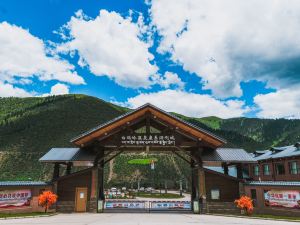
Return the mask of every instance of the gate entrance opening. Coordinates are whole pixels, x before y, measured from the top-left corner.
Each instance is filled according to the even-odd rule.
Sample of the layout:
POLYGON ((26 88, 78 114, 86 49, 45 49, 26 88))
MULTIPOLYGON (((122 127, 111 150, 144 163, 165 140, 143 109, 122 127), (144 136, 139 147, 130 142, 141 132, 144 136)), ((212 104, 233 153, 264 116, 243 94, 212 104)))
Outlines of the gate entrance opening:
MULTIPOLYGON (((232 201, 239 196, 240 188, 239 183, 243 178, 242 167, 244 163, 251 163, 256 162, 242 149, 235 149, 221 148, 227 141, 203 129, 185 121, 150 104, 146 104, 135 110, 116 118, 93 129, 71 140, 71 141, 77 148, 53 148, 39 160, 42 162, 54 163, 54 170, 53 177, 54 191, 59 195, 58 210, 74 207, 74 200, 75 193, 71 195, 78 187, 87 187, 87 211, 102 212, 105 206, 115 204, 105 200, 104 177, 104 165, 122 153, 161 152, 168 154, 174 154, 189 164, 191 169, 191 202, 187 203, 183 203, 183 208, 189 204, 191 209, 196 213, 206 213, 207 209, 208 201, 232 201), (219 173, 207 170, 205 166, 221 166, 224 173, 219 173), (228 166, 235 166, 237 170, 237 177, 233 178, 228 175, 228 166), (85 166, 89 168, 72 173, 72 167, 85 166), (218 199, 214 199, 212 190, 219 190, 220 194, 218 199), (66 167, 64 176, 60 176, 60 167, 66 167)), ((162 203, 149 201, 139 205, 153 209, 160 208, 176 208, 181 207, 182 203, 162 203)), ((125 202, 117 204, 129 207, 130 203, 125 202)))

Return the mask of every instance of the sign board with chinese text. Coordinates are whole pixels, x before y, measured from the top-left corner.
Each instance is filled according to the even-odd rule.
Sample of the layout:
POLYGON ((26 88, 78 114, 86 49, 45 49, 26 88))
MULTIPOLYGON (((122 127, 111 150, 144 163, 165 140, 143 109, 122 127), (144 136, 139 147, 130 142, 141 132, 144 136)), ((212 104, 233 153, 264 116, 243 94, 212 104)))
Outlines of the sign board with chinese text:
POLYGON ((30 206, 31 190, 3 190, 5 191, 0 191, 0 208, 10 208, 26 206, 30 206))
POLYGON ((121 136, 121 143, 122 145, 139 146, 143 145, 146 146, 175 146, 175 136, 173 135, 158 135, 153 134, 149 135, 125 135, 121 136))
POLYGON ((300 209, 300 191, 286 190, 269 190, 264 193, 265 203, 266 206, 276 207, 280 207, 293 208, 300 209))
POLYGON ((145 207, 145 202, 143 201, 120 201, 112 200, 114 201, 107 200, 105 203, 105 209, 144 209, 145 207))
POLYGON ((151 210, 191 210, 191 202, 189 201, 151 201, 151 207, 150 205, 151 210))

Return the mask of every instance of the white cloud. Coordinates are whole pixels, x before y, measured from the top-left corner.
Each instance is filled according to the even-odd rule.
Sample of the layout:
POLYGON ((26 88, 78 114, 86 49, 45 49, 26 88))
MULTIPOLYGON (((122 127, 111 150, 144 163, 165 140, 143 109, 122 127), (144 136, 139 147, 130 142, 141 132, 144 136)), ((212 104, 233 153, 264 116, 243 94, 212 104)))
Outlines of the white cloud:
POLYGON ((214 98, 209 95, 202 94, 190 93, 179 90, 166 90, 157 92, 154 93, 142 94, 128 99, 125 105, 130 106, 128 107, 136 108, 148 102, 153 104, 167 111, 179 113, 188 116, 194 117, 217 116, 223 118, 239 117, 242 116, 249 111, 249 108, 245 107, 243 101, 236 100, 220 101, 214 98))
POLYGON ((0 81, 0 97, 28 97, 32 96, 32 94, 28 92, 23 89, 15 87, 13 85, 6 83, 2 83, 4 82, 0 81))
POLYGON ((17 26, 5 22, 1 22, 0 25, 0 80, 4 81, 13 82, 15 77, 26 78, 31 78, 36 75, 40 81, 56 80, 66 82, 73 84, 84 84, 83 78, 78 75, 76 71, 74 71, 74 66, 70 64, 66 61, 61 59, 56 55, 51 55, 43 41, 29 33, 29 31, 17 26))
POLYGON ((254 101, 258 106, 261 111, 258 112, 257 116, 267 118, 283 118, 281 117, 288 118, 300 118, 300 86, 296 86, 291 88, 279 90, 275 92, 266 94, 262 94, 255 96, 254 101))
POLYGON ((156 75, 158 76, 153 78, 154 81, 159 84, 163 87, 166 88, 173 87, 177 87, 181 89, 183 89, 185 84, 176 73, 171 72, 167 71, 162 77, 158 75, 156 75))
POLYGON ((298 0, 283 1, 279 0, 252 0, 248 1, 234 0, 182 0, 178 1, 164 0, 152 0, 150 10, 153 24, 157 27, 158 31, 163 37, 159 47, 159 52, 170 52, 172 60, 183 65, 184 69, 194 73, 203 78, 204 88, 212 90, 214 95, 220 97, 241 96, 242 92, 240 85, 240 81, 254 79, 267 81, 272 85, 281 87, 295 80, 288 76, 283 71, 277 68, 272 72, 272 68, 282 61, 300 58, 300 26, 299 21, 300 5, 298 0), (278 79, 284 80, 288 82, 279 82, 278 79))
POLYGON ((69 86, 65 85, 65 84, 58 83, 54 85, 51 88, 50 95, 60 95, 69 94, 69 86))
POLYGON ((133 22, 131 17, 124 18, 119 14, 115 12, 109 12, 105 10, 101 10, 98 16, 94 19, 88 18, 80 11, 76 12, 76 16, 71 18, 67 25, 63 27, 62 32, 63 38, 71 39, 56 48, 61 52, 72 52, 77 51, 80 57, 79 65, 83 66, 87 65, 91 72, 98 76, 107 76, 112 79, 121 86, 136 88, 141 87, 148 87, 152 84, 151 77, 157 72, 158 68, 150 62, 155 57, 147 50, 150 46, 149 41, 142 41, 142 36, 146 35, 147 31, 147 27, 142 22, 141 15, 137 23, 133 22))

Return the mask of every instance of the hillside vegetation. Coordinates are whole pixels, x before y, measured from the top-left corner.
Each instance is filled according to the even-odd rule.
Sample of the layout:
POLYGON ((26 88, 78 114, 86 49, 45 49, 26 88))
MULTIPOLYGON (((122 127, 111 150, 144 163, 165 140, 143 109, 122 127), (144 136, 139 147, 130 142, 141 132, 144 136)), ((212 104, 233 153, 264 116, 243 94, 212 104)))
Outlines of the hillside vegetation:
MULTIPOLYGON (((71 147, 70 139, 85 131, 122 114, 129 110, 104 101, 97 98, 83 95, 65 95, 61 96, 53 96, 42 98, 0 98, 0 180, 49 180, 52 172, 52 166, 41 164, 37 160, 52 147, 71 147)), ((200 127, 207 129, 224 138, 228 141, 227 147, 242 147, 249 151, 268 148, 272 146, 288 145, 300 140, 300 120, 289 120, 283 119, 273 120, 267 119, 245 118, 222 119, 217 117, 193 118, 175 114, 183 119, 200 127)), ((145 182, 153 181, 153 176, 157 177, 156 181, 166 178, 175 181, 189 174, 189 167, 175 156, 162 154, 149 156, 145 155, 122 154, 115 159, 105 170, 107 177, 105 182, 116 183, 128 182, 142 176, 145 182), (157 158, 155 174, 149 173, 149 165, 131 165, 127 162, 137 158, 157 158)))

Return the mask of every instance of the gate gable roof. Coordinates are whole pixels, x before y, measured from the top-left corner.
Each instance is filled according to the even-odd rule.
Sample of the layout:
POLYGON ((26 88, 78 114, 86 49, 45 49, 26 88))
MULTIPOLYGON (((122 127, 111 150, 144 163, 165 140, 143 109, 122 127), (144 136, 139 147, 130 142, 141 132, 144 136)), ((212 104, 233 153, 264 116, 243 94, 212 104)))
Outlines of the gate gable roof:
POLYGON ((134 110, 115 118, 92 129, 72 139, 71 138, 71 142, 78 146, 83 146, 86 144, 119 127, 125 125, 129 122, 138 118, 150 112, 154 116, 173 126, 177 127, 182 130, 201 140, 203 140, 211 144, 212 146, 219 147, 226 143, 226 140, 221 138, 214 134, 206 130, 181 119, 180 118, 165 111, 149 103, 148 103, 134 110))

